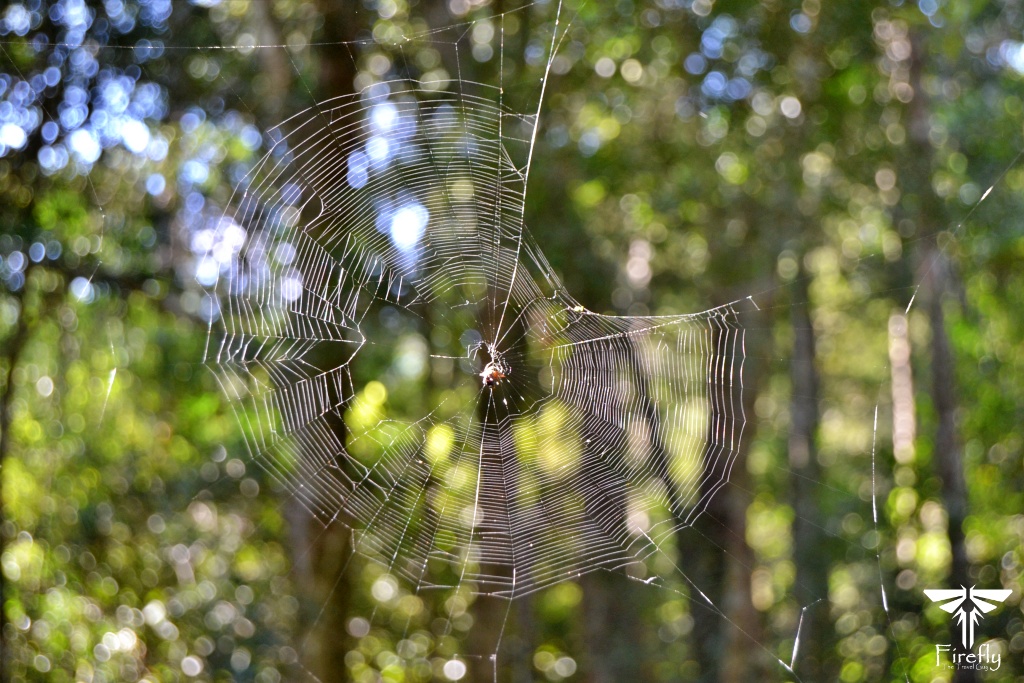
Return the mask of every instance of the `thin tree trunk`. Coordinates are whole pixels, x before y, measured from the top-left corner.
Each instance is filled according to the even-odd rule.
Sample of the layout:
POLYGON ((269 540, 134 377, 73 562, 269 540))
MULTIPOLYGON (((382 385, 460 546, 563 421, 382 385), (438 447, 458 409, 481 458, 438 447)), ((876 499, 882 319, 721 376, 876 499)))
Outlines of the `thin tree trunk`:
MULTIPOLYGON (((970 585, 963 524, 967 508, 966 488, 961 451, 957 440, 955 362, 945 322, 943 304, 951 283, 951 265, 938 243, 922 253, 928 303, 928 314, 931 330, 932 399, 937 419, 934 453, 936 471, 941 480, 941 494, 948 517, 948 535, 952 556, 952 563, 949 582, 953 586, 970 585)), ((930 175, 934 152, 928 139, 929 124, 929 104, 923 82, 925 48, 923 35, 918 33, 911 36, 910 84, 915 95, 910 104, 909 137, 913 160, 910 166, 912 187, 919 193, 919 213, 917 217, 921 233, 935 239, 944 220, 930 186, 930 175)), ((954 677, 955 683, 967 683, 977 680, 974 670, 958 669, 954 677)), ((951 640, 956 650, 958 639, 954 636, 951 640)))
POLYGON ((322 98, 328 98, 351 94, 354 90, 354 84, 358 54, 353 42, 360 28, 368 28, 359 17, 360 2, 333 2, 329 0, 320 0, 318 7, 323 18, 323 26, 320 40, 326 44, 318 57, 319 75, 318 87, 320 91, 317 95, 322 98))
MULTIPOLYGON (((347 622, 351 612, 350 559, 355 551, 351 529, 336 520, 324 528, 296 496, 285 503, 285 516, 289 524, 288 536, 293 566, 294 584, 302 606, 299 638, 302 649, 300 657, 322 683, 347 680, 347 671, 344 658, 354 640, 347 632, 347 622)), ((317 3, 323 19, 322 29, 316 40, 326 45, 314 55, 319 70, 316 83, 311 85, 313 96, 321 100, 353 93, 357 57, 352 42, 362 23, 355 16, 355 4, 324 2, 317 3)), ((279 124, 295 79, 300 77, 285 49, 278 48, 261 57, 261 64, 267 77, 271 79, 273 94, 262 104, 260 112, 272 124, 279 124)), ((260 37, 276 45, 283 42, 279 28, 268 10, 259 10, 260 37)), ((340 408, 324 416, 327 428, 340 445, 345 443, 346 429, 340 408)), ((337 360, 329 357, 312 357, 311 361, 321 367, 333 367, 337 360)))
POLYGON ((307 659, 312 665, 318 680, 324 683, 347 681, 347 670, 345 658, 352 640, 347 631, 347 619, 350 613, 351 595, 349 561, 353 551, 351 530, 340 524, 334 523, 315 537, 310 547, 314 584, 306 584, 309 588, 303 592, 307 597, 307 616, 312 616, 305 641, 308 645, 307 659))
POLYGON ((791 501, 795 514, 793 528, 794 560, 796 567, 794 594, 799 605, 804 608, 799 635, 801 643, 795 664, 796 671, 803 679, 814 681, 835 678, 836 672, 824 669, 830 647, 827 601, 819 602, 828 596, 827 553, 822 552, 824 534, 815 521, 821 519, 821 510, 816 495, 817 485, 821 471, 817 458, 817 437, 820 421, 818 406, 819 396, 819 377, 817 369, 815 336, 811 318, 807 275, 802 272, 793 285, 792 323, 794 340, 790 371, 791 377, 790 428, 788 443, 791 501))
POLYGON ((582 680, 588 683, 617 683, 621 681, 644 680, 645 662, 639 655, 640 647, 637 636, 643 631, 637 614, 638 591, 646 589, 618 573, 599 571, 587 574, 581 581, 585 597, 582 607, 583 631, 587 655, 582 680))
MULTIPOLYGON (((594 571, 583 576, 580 582, 584 595, 580 617, 582 621, 581 630, 585 653, 580 669, 581 680, 591 683, 604 683, 641 678, 642 661, 637 655, 636 637, 639 632, 637 586, 619 572, 594 571)), ((619 468, 622 460, 605 460, 625 458, 626 435, 607 457, 594 452, 606 446, 597 447, 588 440, 583 445, 583 462, 602 462, 602 467, 583 467, 579 474, 581 481, 578 487, 589 500, 585 503, 593 519, 604 518, 599 523, 607 535, 627 537, 627 494, 628 480, 619 468), (605 474, 612 474, 611 480, 605 478, 605 474)), ((628 355, 628 365, 622 369, 636 382, 640 400, 645 406, 645 415, 652 438, 651 447, 655 452, 653 457, 662 463, 663 477, 667 477, 663 448, 656 436, 656 410, 648 403, 649 391, 640 359, 633 350, 628 355)), ((626 397, 617 392, 617 399, 623 403, 626 397)))
POLYGON ((535 636, 533 612, 534 601, 533 596, 525 596, 516 599, 513 609, 515 613, 515 629, 510 639, 508 667, 512 683, 531 683, 533 679, 533 672, 532 659, 535 636))
MULTIPOLYGON (((700 669, 700 681, 729 683, 756 680, 763 674, 761 658, 757 653, 757 643, 762 643, 760 618, 753 605, 751 591, 751 571, 755 561, 753 551, 746 541, 746 515, 750 502, 746 458, 752 433, 751 425, 744 425, 743 437, 736 446, 736 458, 728 477, 730 483, 709 501, 707 509, 693 525, 697 532, 697 575, 705 583, 698 587, 716 607, 710 608, 699 595, 692 596, 694 627, 695 651, 700 669)), ((732 401, 748 420, 754 413, 754 404, 767 367, 756 355, 745 358, 741 379, 738 366, 730 389, 732 401)), ((768 328, 768 316, 762 312, 750 312, 745 327, 745 345, 767 350, 769 339, 752 340, 751 335, 768 328)), ((695 549, 680 539, 681 560, 691 564, 695 549)), ((722 465, 711 461, 705 463, 705 472, 721 470, 722 465)), ((718 353, 726 353, 717 339, 714 345, 718 353)), ((709 424, 709 441, 715 437, 713 424, 709 424)))
MULTIPOLYGON (((753 551, 746 540, 746 513, 751 502, 749 477, 746 460, 749 439, 740 445, 738 458, 730 479, 733 484, 724 499, 728 532, 725 541, 725 598, 722 607, 728 620, 720 623, 723 658, 720 680, 724 683, 743 683, 761 678, 764 674, 762 657, 758 644, 763 642, 760 617, 753 604, 751 591, 752 569, 756 561, 753 551)), ((753 415, 758 381, 750 381, 742 399, 746 415, 753 415)))
POLYGON ((935 441, 935 458, 937 470, 942 480, 942 493, 949 517, 949 535, 952 551, 951 581, 955 585, 966 585, 970 581, 968 573, 969 565, 966 553, 962 525, 967 509, 966 488, 961 451, 957 436, 955 363, 944 317, 943 305, 944 295, 948 289, 949 267, 944 255, 938 254, 934 258, 931 274, 932 291, 928 309, 932 335, 931 343, 932 359, 932 397, 937 416, 937 427, 935 441))
MULTIPOLYGON (((297 76, 291 63, 290 58, 284 48, 267 48, 258 51, 259 62, 262 73, 270 83, 265 96, 260 98, 258 105, 262 124, 269 127, 278 125, 287 117, 283 115, 287 99, 291 95, 293 76, 297 76)), ((267 3, 257 2, 251 5, 251 17, 257 28, 257 39, 261 45, 280 45, 284 43, 279 28, 272 15, 271 8, 267 3)))
MULTIPOLYGON (((932 399, 937 421, 934 449, 935 468, 941 482, 941 494, 948 517, 947 531, 952 558, 949 582, 951 586, 971 586, 963 527, 968 505, 962 452, 957 435, 957 388, 955 378, 955 361, 944 319, 943 305, 950 279, 949 264, 943 253, 936 251, 930 262, 929 274, 930 294, 928 305, 928 312, 931 329, 932 379, 932 399)), ((958 669, 953 679, 958 683, 966 683, 977 680, 974 670, 958 669)), ((959 639, 953 636, 954 651, 959 650, 959 639)))

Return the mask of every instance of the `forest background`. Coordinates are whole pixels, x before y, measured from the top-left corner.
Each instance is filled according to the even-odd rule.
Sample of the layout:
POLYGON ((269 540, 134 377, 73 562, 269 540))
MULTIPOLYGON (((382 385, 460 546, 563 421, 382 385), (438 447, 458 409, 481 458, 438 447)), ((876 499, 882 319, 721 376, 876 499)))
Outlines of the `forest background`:
MULTIPOLYGON (((922 591, 959 586, 1012 589, 1006 604, 982 621, 981 637, 1003 656, 1001 666, 978 680, 1023 680, 1022 562, 1024 558, 1024 273, 1024 163, 1024 10, 1015 0, 828 3, 736 0, 568 1, 561 8, 563 39, 548 63, 558 4, 482 0, 248 1, 33 1, 9 3, 0 16, 0 454, 2 465, 3 676, 9 681, 238 680, 444 681, 451 659, 464 656, 472 681, 488 678, 492 620, 466 618, 445 630, 442 599, 400 600, 380 588, 380 565, 350 554, 346 528, 320 525, 251 462, 228 404, 202 363, 210 314, 195 239, 263 149, 266 131, 311 104, 395 77, 501 83, 534 93, 546 78, 525 221, 571 293, 593 311, 633 315, 692 312, 756 294, 761 305, 747 386, 747 436, 730 486, 715 500, 681 569, 703 587, 718 610, 703 609, 682 586, 672 592, 599 572, 519 600, 503 622, 510 630, 497 659, 499 680, 751 680, 936 681, 955 676, 936 662, 935 644, 949 642, 954 624, 922 591), (436 42, 406 42, 436 30, 436 42), (416 622, 415 636, 395 625, 416 622)), ((387 360, 359 372, 384 375, 387 360)))

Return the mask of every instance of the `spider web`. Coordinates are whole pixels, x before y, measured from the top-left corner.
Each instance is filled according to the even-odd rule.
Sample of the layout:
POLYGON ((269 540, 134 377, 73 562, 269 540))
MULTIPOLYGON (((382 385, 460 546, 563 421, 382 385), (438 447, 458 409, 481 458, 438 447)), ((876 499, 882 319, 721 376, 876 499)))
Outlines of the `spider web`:
POLYGON ((220 223, 216 245, 206 258, 220 263, 219 322, 212 330, 207 356, 238 416, 251 456, 323 523, 341 522, 353 528, 356 551, 388 561, 388 569, 421 589, 469 586, 476 593, 514 598, 599 569, 617 569, 649 560, 678 529, 692 524, 729 477, 743 434, 742 383, 745 336, 733 304, 690 315, 615 317, 590 312, 567 292, 524 225, 527 179, 539 116, 509 109, 501 88, 461 80, 448 92, 429 82, 398 80, 373 85, 356 94, 318 103, 272 130, 275 142, 243 182, 220 223))
MULTIPOLYGON (((453 82, 397 80, 374 84, 353 95, 317 103, 271 129, 269 150, 239 185, 199 270, 218 271, 206 357, 232 403, 252 458, 325 525, 340 523, 352 528, 353 548, 420 590, 453 589, 510 600, 601 569, 660 579, 658 567, 673 566, 715 615, 729 619, 689 577, 687 563, 664 562, 680 530, 689 529, 728 482, 744 436, 743 387, 746 333, 740 321, 748 299, 691 315, 615 317, 591 312, 564 288, 525 225, 527 188, 547 74, 531 107, 510 106, 507 84, 489 85, 457 76, 453 82)), ((872 444, 870 501, 876 536, 879 524, 872 444)), ((882 607, 889 616, 880 551, 876 551, 882 607)), ((435 32, 424 37, 458 53, 459 37, 443 42, 435 32)), ((549 69, 557 55, 558 32, 546 54, 549 69)), ((790 672, 800 644, 800 625, 794 638, 790 672)), ((284 50, 284 45, 260 45, 257 49, 284 50)))

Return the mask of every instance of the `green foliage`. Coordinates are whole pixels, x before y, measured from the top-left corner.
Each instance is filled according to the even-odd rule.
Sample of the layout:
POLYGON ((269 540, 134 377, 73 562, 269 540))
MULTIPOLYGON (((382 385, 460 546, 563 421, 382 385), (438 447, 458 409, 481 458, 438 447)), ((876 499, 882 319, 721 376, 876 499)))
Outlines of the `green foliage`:
MULTIPOLYGON (((752 295, 765 311, 765 337, 736 490, 745 495, 738 538, 750 554, 741 562, 752 608, 750 670, 781 681, 801 616, 808 613, 828 639, 806 646, 797 659, 828 681, 943 680, 950 672, 936 669, 934 643, 948 641, 949 619, 921 591, 948 585, 953 567, 949 508, 934 445, 939 416, 932 393, 928 280, 940 254, 952 262, 957 289, 943 307, 956 361, 957 424, 968 506, 962 526, 971 582, 1014 589, 1009 605, 984 621, 985 635, 1004 655, 996 681, 1024 676, 1024 633, 1019 606, 1024 558, 1024 410, 1024 241, 1019 228, 1024 179, 1018 156, 1024 102, 1019 94, 1022 15, 995 3, 696 2, 690 3, 564 3, 528 191, 527 224, 567 287, 590 310, 615 314, 686 313, 752 295), (814 334, 820 383, 813 480, 797 500, 790 439, 795 417, 791 353, 805 307, 814 334), (919 294, 908 315, 915 436, 909 457, 894 451, 890 319, 919 294), (801 553, 797 531, 809 499, 823 538, 810 559, 801 553), (824 576, 824 590, 809 605, 795 596, 814 573, 824 576), (707 73, 717 73, 739 90, 717 90, 707 73), (806 281, 803 301, 789 287, 806 281)), ((41 94, 26 145, 0 153, 0 373, 4 671, 11 680, 279 680, 312 670, 323 680, 441 680, 445 662, 471 652, 491 623, 469 588, 418 595, 372 558, 347 558, 351 539, 336 525, 310 530, 245 446, 231 409, 204 366, 207 302, 196 280, 198 217, 217 216, 258 154, 261 133, 332 90, 331 74, 359 87, 399 74, 450 83, 455 76, 449 42, 405 41, 441 24, 478 21, 461 40, 464 81, 503 82, 509 106, 532 113, 544 64, 525 55, 554 28, 555 3, 538 3, 499 17, 502 3, 364 3, 348 18, 322 4, 277 0, 269 3, 223 2, 209 9, 175 4, 169 19, 146 19, 150 2, 126 3, 132 27, 101 37, 91 23, 94 58, 138 86, 155 83, 167 105, 140 117, 152 142, 140 152, 113 141, 89 164, 71 152, 63 166, 46 166, 44 148, 72 149, 68 125, 53 141, 42 138, 71 85, 89 90, 91 112, 103 110, 98 81, 61 61, 61 81, 41 94), (291 45, 288 49, 191 50, 216 45, 291 45), (496 34, 511 57, 499 73, 496 34), (151 55, 141 40, 167 43, 151 55)), ((634 594, 639 575, 609 587, 586 578, 557 585, 511 609, 510 657, 526 679, 582 680, 621 655, 647 680, 685 680, 701 673, 698 597, 670 561, 661 558, 667 586, 634 594), (610 632, 636 651, 594 650, 610 632)), ((394 346, 367 350, 352 370, 364 390, 341 417, 351 431, 373 435, 346 445, 368 466, 424 406, 442 404, 452 369, 428 357, 463 352, 450 332, 405 319, 390 329, 384 319, 367 323, 394 332, 394 346)), ((4 85, 44 72, 66 29, 42 17, 30 36, 7 32, 0 62, 4 85)), ((544 442, 563 455, 580 447, 554 403, 515 434, 518 443, 544 442)), ((468 486, 472 472, 446 466, 454 436, 439 428, 427 434, 425 455, 454 486, 468 486)), ((694 560, 683 572, 715 576, 706 543, 692 534, 667 543, 672 556, 694 560)), ((439 561, 428 571, 454 583, 451 564, 439 561)))

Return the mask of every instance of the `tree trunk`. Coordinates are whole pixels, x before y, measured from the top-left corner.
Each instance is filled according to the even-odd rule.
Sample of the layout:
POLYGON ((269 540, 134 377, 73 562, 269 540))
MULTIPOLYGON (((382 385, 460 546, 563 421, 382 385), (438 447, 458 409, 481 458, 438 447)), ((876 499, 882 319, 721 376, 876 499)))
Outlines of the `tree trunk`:
MULTIPOLYGON (((963 528, 968 505, 962 453, 957 436, 957 388, 955 378, 955 361, 945 324, 943 302, 950 283, 950 265, 944 254, 937 250, 930 259, 928 281, 930 292, 928 303, 928 312, 931 330, 932 380, 931 394, 937 420, 934 450, 935 468, 941 482, 941 494, 948 517, 947 531, 952 558, 949 582, 952 587, 972 585, 963 528)), ((975 670, 958 668, 954 678, 957 683, 966 683, 977 680, 975 670)), ((953 627, 954 651, 966 651, 961 649, 953 627)))
MULTIPOLYGON (((692 595, 694 647, 700 669, 700 681, 729 683, 756 680, 764 673, 758 644, 762 642, 760 618, 752 603, 751 580, 755 557, 746 540, 746 515, 750 502, 746 457, 753 430, 750 425, 744 425, 743 437, 738 444, 735 461, 728 476, 729 485, 720 490, 709 502, 706 510, 694 523, 698 549, 680 539, 680 559, 692 565, 692 554, 698 555, 696 576, 703 582, 698 586, 715 607, 710 607, 700 595, 692 595)), ((730 389, 732 401, 748 420, 754 415, 754 404, 763 378, 768 369, 762 359, 770 357, 768 337, 754 340, 751 336, 766 330, 770 323, 765 312, 747 312, 744 328, 745 345, 766 351, 745 358, 741 381, 739 367, 730 389)), ((709 461, 705 463, 705 471, 719 471, 723 465, 709 461)), ((719 354, 726 353, 720 338, 713 345, 719 354)), ((709 423, 709 443, 713 436, 714 425, 709 423)))
MULTIPOLYGON (((259 63, 262 74, 267 80, 269 86, 258 102, 260 123, 267 128, 278 125, 288 116, 284 115, 287 98, 292 92, 292 80, 296 75, 285 48, 272 47, 258 50, 259 63)), ((257 2, 252 5, 251 17, 257 28, 257 39, 260 45, 281 45, 283 41, 280 30, 273 17, 270 6, 266 3, 257 2)))
MULTIPOLYGON (((353 551, 351 530, 340 524, 334 523, 322 531, 315 527, 317 532, 308 551, 311 555, 312 583, 303 582, 299 589, 301 595, 306 598, 304 606, 308 631, 303 641, 306 651, 302 653, 319 681, 326 683, 347 681, 345 657, 353 640, 346 630, 351 604, 351 595, 349 562, 353 551)), ((311 518, 307 517, 307 525, 316 524, 311 518)))
MULTIPOLYGON (((747 446, 752 435, 739 445, 737 461, 730 478, 732 485, 722 498, 725 505, 727 533, 724 545, 726 570, 725 599, 722 608, 728 620, 720 623, 723 662, 719 680, 723 683, 740 683, 760 679, 765 675, 763 658, 759 645, 763 641, 760 618, 753 604, 751 589, 752 572, 756 559, 746 540, 746 514, 751 501, 750 484, 746 460, 749 450, 747 446)), ((757 389, 760 384, 757 373, 764 371, 754 368, 746 377, 747 381, 742 400, 745 415, 753 415, 757 389)))
MULTIPOLYGON (((326 527, 308 511, 298 497, 294 496, 285 503, 294 585, 300 601, 300 660, 324 683, 346 680, 345 656, 354 639, 345 631, 351 607, 350 562, 354 550, 351 530, 340 522, 332 521, 326 527)), ((306 93, 320 100, 353 93, 356 59, 352 42, 362 23, 355 16, 353 4, 324 2, 318 8, 323 18, 323 28, 317 40, 328 44, 314 56, 319 71, 314 93, 306 93)), ((275 94, 262 103, 260 113, 275 125, 282 122, 287 93, 292 92, 292 80, 300 77, 284 48, 271 48, 261 58, 261 64, 275 94)), ((283 43, 280 32, 269 11, 259 10, 260 38, 274 44, 283 43)), ((340 444, 345 444, 346 427, 340 411, 323 416, 327 428, 340 444)), ((311 361, 321 367, 334 367, 336 358, 312 357, 311 361)))
MULTIPOLYGON (((924 281, 931 331, 932 399, 937 419, 934 454, 936 472, 941 480, 941 494, 948 517, 948 535, 952 557, 952 563, 949 580, 951 586, 971 586, 963 526, 967 508, 966 487, 961 453, 957 438, 955 362, 945 323, 943 303, 951 284, 951 265, 938 241, 939 228, 945 221, 930 185, 933 152, 927 134, 930 129, 928 100, 923 82, 925 46, 922 34, 913 34, 911 38, 910 84, 915 95, 910 104, 909 139, 913 160, 909 167, 912 174, 910 182, 919 195, 919 210, 917 218, 921 233, 937 242, 923 252, 924 281)), ((958 669, 954 677, 955 683, 967 683, 977 680, 974 670, 958 669)), ((958 639, 954 633, 952 640, 956 651, 958 639)))
POLYGON ((639 592, 648 588, 628 579, 620 573, 597 571, 585 575, 581 582, 584 589, 585 600, 582 605, 583 635, 585 641, 587 658, 582 667, 582 680, 588 683, 617 683, 621 681, 644 680, 644 659, 639 656, 640 644, 637 637, 642 631, 637 608, 639 592))
POLYGON ((837 672, 824 669, 832 644, 828 634, 832 631, 828 616, 827 599, 828 593, 828 554, 821 551, 826 536, 815 522, 823 517, 816 495, 817 485, 821 475, 816 446, 820 419, 818 408, 819 394, 819 377, 817 369, 815 336, 811 318, 807 275, 801 272, 794 282, 791 313, 794 341, 790 370, 791 380, 790 427, 788 446, 791 503, 795 514, 793 526, 793 557, 796 567, 794 594, 799 605, 805 609, 802 616, 799 635, 801 644, 793 665, 799 676, 811 681, 835 679, 837 672))
POLYGON ((318 8, 323 18, 323 26, 320 39, 325 45, 317 60, 319 68, 318 95, 322 99, 346 95, 353 93, 358 53, 353 43, 360 28, 371 28, 358 19, 359 4, 354 2, 333 2, 329 0, 321 0, 318 4, 318 8))

